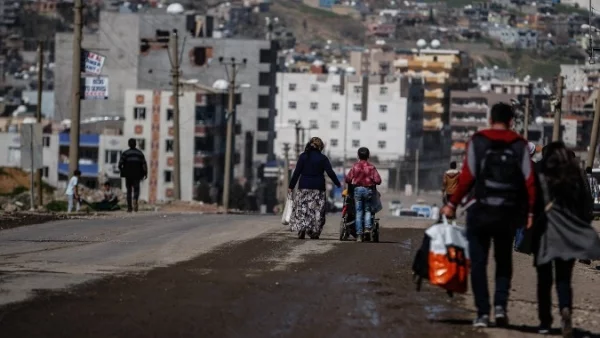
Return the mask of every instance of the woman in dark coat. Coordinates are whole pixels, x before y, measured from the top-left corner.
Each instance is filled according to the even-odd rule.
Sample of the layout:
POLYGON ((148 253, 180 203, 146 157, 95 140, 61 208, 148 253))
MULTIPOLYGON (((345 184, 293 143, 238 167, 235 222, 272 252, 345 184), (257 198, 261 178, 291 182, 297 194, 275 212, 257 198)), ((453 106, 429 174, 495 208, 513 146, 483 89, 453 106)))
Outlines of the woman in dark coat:
POLYGON ((538 313, 540 322, 540 333, 549 333, 552 323, 552 305, 551 294, 553 279, 555 279, 562 325, 563 337, 573 337, 572 316, 572 288, 571 281, 574 264, 577 259, 600 259, 600 239, 591 225, 593 202, 587 188, 587 182, 578 164, 562 142, 552 142, 544 148, 544 156, 538 167, 539 199, 537 204, 537 216, 532 229, 532 246, 537 274, 538 313))
POLYGON ((290 223, 292 230, 297 231, 299 239, 304 239, 307 233, 312 239, 318 239, 326 220, 326 203, 325 172, 337 187, 342 187, 334 171, 328 158, 322 152, 324 148, 324 144, 321 139, 317 137, 313 137, 310 141, 305 150, 298 158, 295 169, 289 184, 289 192, 291 193, 298 182, 298 190, 294 198, 294 203, 292 215, 290 223))

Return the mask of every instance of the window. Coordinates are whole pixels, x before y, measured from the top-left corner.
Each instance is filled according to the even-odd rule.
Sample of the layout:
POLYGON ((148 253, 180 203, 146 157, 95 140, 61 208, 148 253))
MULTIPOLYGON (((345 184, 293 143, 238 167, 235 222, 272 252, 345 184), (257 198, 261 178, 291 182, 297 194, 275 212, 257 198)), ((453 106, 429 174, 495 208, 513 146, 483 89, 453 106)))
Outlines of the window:
POLYGON ((337 147, 338 145, 338 140, 336 139, 331 139, 330 144, 331 147, 337 147))
POLYGON ((269 131, 269 118, 263 118, 259 117, 257 120, 257 130, 260 131, 269 131))
POLYGON ((388 87, 383 86, 381 87, 380 88, 380 95, 386 95, 388 92, 388 87))
POLYGON ((119 150, 106 150, 105 153, 105 164, 117 164, 119 161, 121 155, 121 151, 119 150))
POLYGON ((318 103, 316 102, 311 102, 310 104, 310 108, 313 110, 317 110, 318 108, 318 103))
POLYGON ((381 113, 386 113, 387 111, 387 105, 381 105, 380 104, 379 109, 381 113))
POLYGON ((42 175, 44 178, 48 178, 49 176, 49 167, 46 166, 42 168, 42 175))
POLYGON ((166 141, 165 139, 166 148, 166 152, 173 152, 173 139, 167 139, 166 141))
POLYGON ((438 57, 436 56, 433 57, 433 62, 437 62, 438 61, 438 57))
POLYGON ((268 154, 268 141, 264 140, 258 140, 257 143, 257 154, 268 154))
POLYGON ((340 110, 339 109, 339 103, 332 103, 332 105, 331 109, 334 111, 340 110))
POLYGON ((48 136, 43 136, 43 140, 42 138, 43 143, 43 147, 50 147, 50 137, 48 136))
POLYGON ((352 140, 352 147, 356 148, 359 147, 360 147, 360 140, 352 140))
POLYGON ((168 170, 165 170, 164 173, 164 181, 165 183, 169 183, 172 182, 172 171, 168 170))
POLYGON ((288 122, 289 125, 294 125, 296 124, 296 120, 294 119, 289 119, 288 122))
POLYGON ((270 99, 269 95, 259 95, 258 100, 258 108, 261 109, 266 109, 270 108, 270 99))
POLYGON ((313 92, 317 92, 318 90, 318 85, 316 84, 312 84, 311 87, 311 91, 313 92))
POLYGON ((144 107, 134 107, 134 119, 137 120, 145 120, 146 118, 146 108, 144 107))
POLYGON ((272 83, 272 76, 270 72, 260 72, 259 75, 259 86, 270 86, 272 83))
POLYGON ((139 150, 144 151, 145 151, 145 139, 141 138, 140 139, 136 139, 137 147, 139 150))
POLYGON ((312 129, 318 129, 318 121, 316 120, 310 120, 309 123, 309 128, 312 129))
POLYGON ((362 86, 354 86, 354 93, 358 94, 362 93, 362 86))
POLYGON ((386 141, 378 141, 378 148, 381 149, 385 149, 386 147, 386 141))
POLYGON ((338 129, 339 127, 339 121, 331 121, 330 128, 333 129, 338 129))
POLYGON ((379 130, 381 131, 385 131, 387 130, 387 126, 386 123, 379 123, 379 130))
POLYGON ((352 125, 353 130, 360 130, 360 122, 353 122, 352 125))
POLYGON ((353 106, 353 110, 356 112, 361 112, 362 110, 362 105, 360 104, 354 104, 353 106))
POLYGON ((295 91, 297 86, 295 83, 290 83, 288 86, 289 91, 295 91))
POLYGON ((272 61, 272 54, 270 49, 261 49, 260 51, 259 58, 259 62, 262 63, 271 63, 272 61))
POLYGON ((288 107, 291 109, 296 109, 297 105, 295 101, 291 101, 289 102, 288 103, 288 107))
POLYGON ((167 121, 169 121, 173 120, 174 116, 174 112, 173 109, 167 109, 166 114, 167 112, 167 121))
POLYGON ((333 85, 332 87, 332 91, 335 93, 340 93, 341 91, 341 86, 339 85, 333 85))
POLYGON ((213 58, 213 51, 212 47, 194 47, 190 53, 189 54, 190 60, 193 65, 198 66, 205 66, 208 62, 209 60, 213 58))

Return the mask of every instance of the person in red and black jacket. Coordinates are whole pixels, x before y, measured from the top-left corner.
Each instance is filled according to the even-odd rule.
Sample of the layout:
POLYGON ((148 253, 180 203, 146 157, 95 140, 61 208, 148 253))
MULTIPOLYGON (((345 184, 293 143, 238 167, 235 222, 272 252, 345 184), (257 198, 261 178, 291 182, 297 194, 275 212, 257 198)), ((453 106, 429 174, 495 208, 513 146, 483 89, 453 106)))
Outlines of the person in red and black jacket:
POLYGON ((457 189, 447 204, 442 208, 441 213, 450 218, 455 216, 456 207, 467 194, 472 194, 474 201, 467 210, 467 234, 471 264, 471 283, 478 314, 474 322, 475 327, 485 327, 489 325, 490 305, 487 276, 487 263, 492 239, 494 243, 494 255, 496 262, 494 312, 497 326, 504 326, 509 323, 506 311, 512 279, 512 262, 513 242, 516 228, 524 225, 531 226, 535 201, 535 176, 528 149, 528 142, 519 135, 510 129, 515 115, 512 106, 501 102, 492 107, 490 117, 490 128, 476 133, 469 141, 457 189))

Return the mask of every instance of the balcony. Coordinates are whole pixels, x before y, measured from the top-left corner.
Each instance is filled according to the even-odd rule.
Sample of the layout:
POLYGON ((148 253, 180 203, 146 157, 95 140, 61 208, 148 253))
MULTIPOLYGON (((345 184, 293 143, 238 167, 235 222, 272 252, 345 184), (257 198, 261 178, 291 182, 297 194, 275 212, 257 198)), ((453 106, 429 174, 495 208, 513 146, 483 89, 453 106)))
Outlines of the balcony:
POLYGON ((424 113, 433 114, 442 114, 444 111, 444 109, 442 105, 438 103, 437 104, 427 105, 429 104, 424 104, 424 113))
POLYGON ((451 119, 450 124, 451 126, 468 127, 485 127, 487 124, 487 119, 483 118, 484 119, 468 118, 464 118, 462 119, 451 119))
POLYGON ((451 112, 454 113, 462 112, 463 113, 483 113, 487 114, 489 108, 487 104, 467 103, 469 104, 457 104, 453 103, 451 106, 451 112))
POLYGON ((436 89, 434 90, 425 90, 425 98, 443 99, 444 97, 444 92, 440 89, 436 89))
POLYGON ((453 68, 453 64, 450 62, 429 61, 413 60, 409 60, 407 63, 406 67, 410 69, 419 69, 442 70, 449 70, 453 68))

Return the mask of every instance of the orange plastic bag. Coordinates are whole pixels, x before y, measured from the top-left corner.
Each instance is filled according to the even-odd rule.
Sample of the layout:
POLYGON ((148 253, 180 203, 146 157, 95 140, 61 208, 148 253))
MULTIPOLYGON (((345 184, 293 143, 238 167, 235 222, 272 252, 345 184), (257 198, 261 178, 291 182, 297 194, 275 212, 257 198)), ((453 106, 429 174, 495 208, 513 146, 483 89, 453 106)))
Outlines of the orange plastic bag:
POLYGON ((426 232, 431 239, 428 261, 429 269, 429 279, 431 284, 439 286, 448 291, 459 293, 466 293, 468 286, 468 281, 470 262, 468 251, 468 243, 463 229, 454 224, 450 225, 445 219, 443 223, 437 224, 429 228, 426 232))

